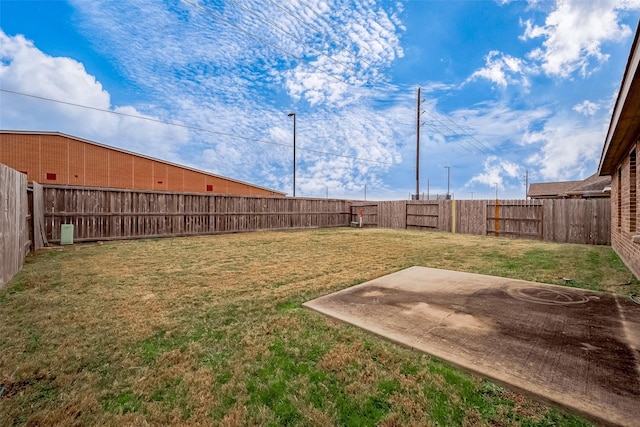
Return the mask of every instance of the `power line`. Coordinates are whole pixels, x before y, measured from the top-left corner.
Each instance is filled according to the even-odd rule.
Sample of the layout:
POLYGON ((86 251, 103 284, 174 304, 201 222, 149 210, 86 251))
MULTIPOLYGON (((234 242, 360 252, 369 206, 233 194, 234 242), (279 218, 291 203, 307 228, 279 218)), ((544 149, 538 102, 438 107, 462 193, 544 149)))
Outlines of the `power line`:
MULTIPOLYGON (((2 88, 0 88, 0 91, 3 92, 26 97, 87 109, 131 118, 144 120, 161 124, 178 127, 191 130, 199 131, 211 134, 224 136, 279 146, 291 148, 291 144, 280 143, 261 139, 242 136, 189 125, 173 122, 164 121, 159 119, 126 113, 95 107, 88 106, 70 102, 14 91, 2 88)), ((319 154, 381 164, 392 166, 400 166, 393 163, 370 159, 340 154, 305 148, 300 148, 298 150, 319 154)))
MULTIPOLYGON (((435 127, 429 123, 425 122, 421 123, 421 126, 425 125, 433 130, 438 133, 444 136, 444 133, 440 130, 435 127)), ((467 147, 461 144, 458 146, 473 154, 473 152, 467 147)))
MULTIPOLYGON (((425 110, 425 111, 422 112, 424 113, 431 117, 439 123, 444 127, 452 132, 454 136, 459 136, 459 133, 454 130, 439 119, 425 110)), ((482 146, 479 147, 472 143, 468 141, 464 141, 473 147, 480 152, 481 152, 485 154, 491 154, 485 150, 482 146)))
POLYGON ((215 19, 219 20, 252 37, 279 51, 296 59, 321 72, 338 81, 349 84, 346 80, 312 64, 300 57, 262 38, 255 35, 248 31, 243 29, 239 26, 234 24, 228 20, 189 0, 182 0, 182 1, 203 12, 211 16, 215 19))
POLYGON ((471 134, 457 123, 451 118, 447 115, 444 116, 452 123, 466 134, 475 141, 477 142, 492 152, 495 153, 494 149, 480 141, 471 134))

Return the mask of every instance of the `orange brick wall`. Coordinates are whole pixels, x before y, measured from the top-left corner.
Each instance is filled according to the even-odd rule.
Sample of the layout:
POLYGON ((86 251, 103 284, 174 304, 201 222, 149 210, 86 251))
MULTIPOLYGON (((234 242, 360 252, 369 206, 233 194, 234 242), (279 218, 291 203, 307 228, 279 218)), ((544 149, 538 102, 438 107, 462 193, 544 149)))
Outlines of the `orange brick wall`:
MULTIPOLYGON (((90 145, 86 145, 84 149, 84 153, 85 174, 84 185, 88 186, 105 187, 109 187, 109 166, 108 157, 102 148, 90 145)), ((48 145, 45 141, 43 145, 48 145)), ((59 184, 65 184, 63 181, 59 184)))
POLYGON ((50 184, 165 191, 266 196, 282 196, 279 193, 227 179, 210 175, 136 155, 105 147, 62 135, 52 134, 0 133, 0 163, 28 174, 28 180, 46 184, 50 184), (212 185, 212 191, 207 191, 207 185, 212 185))
MULTIPOLYGON (((197 172, 192 171, 188 170, 184 170, 183 173, 184 187, 187 192, 206 191, 206 184, 214 178, 212 177, 205 177, 204 182, 200 183, 197 172)), ((223 193, 223 191, 217 191, 213 191, 223 193)), ((221 180, 215 180, 218 181, 223 181, 221 180)))
POLYGON ((81 142, 70 140, 69 143, 69 153, 68 157, 69 165, 68 169, 69 173, 69 184, 73 185, 84 186, 85 182, 86 167, 85 160, 85 146, 81 142))
MULTIPOLYGON (((168 191, 176 192, 185 191, 192 191, 185 189, 184 184, 184 169, 179 168, 171 166, 168 169, 167 177, 168 181, 168 191)), ((195 183, 197 188, 194 189, 193 192, 199 192, 203 191, 200 185, 203 184, 196 179, 195 183)))
POLYGON ((133 167, 134 183, 133 187, 137 189, 153 189, 153 164, 154 162, 148 159, 137 157, 134 158, 133 167))
MULTIPOLYGON (((632 150, 640 148, 640 145, 636 142, 619 165, 621 173, 619 176, 617 167, 612 179, 611 202, 612 227, 611 233, 612 246, 632 272, 638 277, 640 277, 640 243, 633 243, 633 236, 640 235, 638 228, 634 231, 631 230, 632 223, 631 218, 632 214, 636 219, 636 224, 640 224, 638 221, 638 211, 637 207, 638 199, 636 191, 635 198, 636 208, 634 212, 632 200, 631 199, 630 170, 630 154, 632 150), (621 200, 621 221, 618 225, 618 201, 621 200), (620 177, 621 183, 621 195, 618 187, 618 180, 620 177)), ((636 188, 639 188, 640 183, 638 178, 640 174, 636 173, 636 188)))
POLYGON ((108 151, 109 164, 108 179, 109 187, 118 188, 133 188, 133 156, 128 154, 115 151, 108 151))

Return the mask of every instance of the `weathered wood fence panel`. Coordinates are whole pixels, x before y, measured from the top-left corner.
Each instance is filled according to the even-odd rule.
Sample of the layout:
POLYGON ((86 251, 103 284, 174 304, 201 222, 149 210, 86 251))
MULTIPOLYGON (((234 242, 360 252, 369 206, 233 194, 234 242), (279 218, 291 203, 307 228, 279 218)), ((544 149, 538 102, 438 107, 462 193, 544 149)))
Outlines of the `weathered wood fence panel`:
MULTIPOLYGON (((44 186, 45 221, 46 235, 51 242, 60 241, 60 224, 74 224, 74 241, 87 241, 212 234, 273 229, 306 228, 348 226, 350 216, 350 201, 332 199, 274 198, 270 197, 210 195, 77 187, 44 186)), ((377 205, 368 210, 368 221, 376 224, 377 205)))
POLYGON ((487 203, 486 212, 486 234, 491 235, 507 237, 517 237, 535 239, 543 239, 543 218, 544 208, 542 203, 537 201, 519 200, 509 200, 507 201, 496 201, 487 203))
POLYGON ((35 182, 29 183, 29 206, 30 220, 31 220, 29 232, 32 245, 31 249, 36 250, 47 246, 48 242, 46 237, 45 218, 44 214, 45 210, 44 203, 44 193, 43 186, 35 182))
POLYGON ((457 202, 456 210, 457 212, 457 232, 463 234, 483 235, 487 234, 486 213, 486 209, 487 201, 481 200, 462 200, 457 202))
MULTIPOLYGON (((369 203, 364 202, 360 203, 354 203, 349 206, 351 222, 360 224, 360 218, 362 215, 362 227, 379 227, 379 219, 381 215, 379 216, 380 204, 385 202, 377 202, 369 203)), ((387 217, 386 221, 391 221, 391 219, 387 217)))
POLYGON ((387 228, 404 228, 454 232, 464 234, 489 235, 518 238, 539 239, 548 241, 606 245, 610 244, 610 199, 559 199, 554 200, 459 200, 405 201, 357 203, 352 204, 353 220, 357 220, 357 209, 363 208, 367 218, 366 225, 387 228))
POLYGON ((27 222, 28 214, 27 176, 0 163, 0 288, 4 287, 8 282, 23 266, 25 257, 29 250, 30 242, 27 222))
POLYGON ((55 242, 60 240, 60 225, 66 223, 74 224, 74 240, 83 241, 226 233, 258 230, 347 226, 351 221, 359 223, 361 210, 365 227, 404 228, 454 232, 464 234, 487 235, 536 239, 558 242, 597 244, 610 244, 610 201, 606 199, 576 199, 535 201, 517 200, 457 200, 358 202, 343 200, 245 197, 221 195, 209 195, 58 186, 44 186, 44 228, 48 239, 55 242))
POLYGON ((610 199, 561 199, 544 201, 544 211, 545 221, 544 240, 559 242, 595 244, 610 244, 611 214, 610 199))
POLYGON ((406 204, 406 228, 412 229, 413 228, 431 230, 437 230, 441 229, 440 220, 441 216, 440 209, 440 204, 436 202, 424 202, 412 201, 406 204))
POLYGON ((404 201, 384 201, 378 203, 380 215, 378 227, 385 228, 406 228, 406 215, 408 207, 407 203, 404 201))

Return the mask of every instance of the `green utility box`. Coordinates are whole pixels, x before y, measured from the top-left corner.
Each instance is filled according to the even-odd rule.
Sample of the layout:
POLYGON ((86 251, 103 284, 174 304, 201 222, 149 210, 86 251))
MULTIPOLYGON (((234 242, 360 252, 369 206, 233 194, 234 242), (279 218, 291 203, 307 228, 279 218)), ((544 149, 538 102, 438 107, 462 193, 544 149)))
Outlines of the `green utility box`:
POLYGON ((73 244, 74 232, 74 225, 72 224, 62 224, 61 227, 61 237, 60 244, 63 245, 68 245, 73 244))

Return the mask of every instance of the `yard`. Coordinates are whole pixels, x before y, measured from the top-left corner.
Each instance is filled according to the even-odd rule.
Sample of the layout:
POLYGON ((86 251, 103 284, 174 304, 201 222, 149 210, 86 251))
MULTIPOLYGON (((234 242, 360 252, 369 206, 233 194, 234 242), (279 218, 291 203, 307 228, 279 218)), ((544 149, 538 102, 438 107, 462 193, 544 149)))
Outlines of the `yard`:
POLYGON ((452 367, 432 357, 396 345, 301 307, 307 300, 414 265, 480 273, 627 294, 640 292, 640 285, 609 247, 561 244, 402 230, 341 228, 285 232, 268 232, 80 245, 44 250, 28 258, 25 267, 0 294, 0 425, 122 425, 126 424, 313 425, 559 425, 582 426, 590 423, 452 367))

